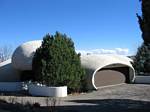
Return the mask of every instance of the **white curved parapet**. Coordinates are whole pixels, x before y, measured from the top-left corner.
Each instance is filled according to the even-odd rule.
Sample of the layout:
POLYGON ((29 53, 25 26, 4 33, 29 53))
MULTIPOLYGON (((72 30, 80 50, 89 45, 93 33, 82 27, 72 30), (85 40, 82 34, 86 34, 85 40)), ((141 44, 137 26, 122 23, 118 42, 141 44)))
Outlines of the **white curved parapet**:
POLYGON ((0 82, 0 91, 8 91, 8 92, 21 91, 22 89, 22 82, 0 82))
POLYGON ((66 97, 67 95, 67 86, 54 87, 40 86, 42 85, 33 84, 29 84, 28 88, 29 94, 36 96, 41 96, 56 97, 66 97))
POLYGON ((32 70, 32 59, 35 53, 36 49, 40 47, 42 42, 41 40, 37 40, 33 41, 30 41, 23 44, 18 47, 17 47, 12 56, 12 64, 15 69, 20 70, 32 70))

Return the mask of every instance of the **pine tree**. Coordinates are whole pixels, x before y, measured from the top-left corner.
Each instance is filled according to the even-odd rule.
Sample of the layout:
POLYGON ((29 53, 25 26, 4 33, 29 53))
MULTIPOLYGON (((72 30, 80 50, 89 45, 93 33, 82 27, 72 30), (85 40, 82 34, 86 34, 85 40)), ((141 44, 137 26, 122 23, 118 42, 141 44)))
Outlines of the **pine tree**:
POLYGON ((142 16, 139 16, 137 13, 137 15, 139 22, 140 28, 142 32, 142 37, 144 41, 144 44, 150 44, 150 0, 141 0, 142 4, 142 16))
POLYGON ((80 55, 75 52, 75 49, 73 41, 72 42, 71 38, 68 38, 67 35, 56 32, 56 34, 51 36, 49 34, 44 37, 43 40, 41 47, 38 49, 37 50, 33 59, 33 69, 35 76, 35 80, 40 82, 49 86, 62 86, 67 85, 69 92, 75 91, 79 91, 82 89, 83 81, 85 76, 85 72, 83 68, 81 67, 80 56, 80 55))
POLYGON ((34 74, 33 78, 34 82, 35 80, 41 83, 43 83, 48 82, 45 80, 48 80, 48 77, 45 77, 45 70, 47 66, 46 67, 46 62, 47 62, 51 61, 51 57, 47 56, 51 53, 50 46, 52 43, 54 38, 48 34, 43 38, 43 41, 41 47, 37 49, 35 54, 33 58, 32 65, 32 70, 34 74))
POLYGON ((140 74, 140 72, 146 73, 150 73, 150 0, 141 0, 142 4, 142 16, 140 16, 137 14, 138 19, 140 28, 142 32, 142 37, 144 42, 143 43, 141 46, 140 48, 139 46, 137 53, 135 57, 135 64, 134 62, 135 69, 138 74, 140 74))

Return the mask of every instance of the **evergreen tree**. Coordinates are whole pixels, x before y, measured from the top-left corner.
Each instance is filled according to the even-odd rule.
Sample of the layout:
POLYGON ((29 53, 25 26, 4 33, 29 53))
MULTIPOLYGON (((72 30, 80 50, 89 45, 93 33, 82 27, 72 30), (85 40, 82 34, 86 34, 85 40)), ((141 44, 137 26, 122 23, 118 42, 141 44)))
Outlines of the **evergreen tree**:
POLYGON ((142 37, 144 42, 143 43, 141 46, 140 48, 139 46, 137 53, 135 57, 135 61, 134 65, 135 69, 138 74, 141 72, 146 73, 150 73, 150 0, 140 0, 142 3, 142 16, 140 16, 137 14, 138 19, 140 28, 142 32, 142 37))
POLYGON ((67 35, 56 32, 57 33, 53 36, 50 36, 49 34, 44 37, 43 40, 41 47, 38 49, 37 50, 33 59, 33 70, 35 75, 35 80, 40 82, 49 86, 62 86, 67 85, 69 92, 75 91, 79 91, 82 89, 85 75, 85 71, 84 70, 81 66, 80 57, 80 55, 75 52, 75 49, 73 41, 72 42, 71 38, 68 38, 67 35))
POLYGON ((33 79, 35 81, 37 81, 44 84, 46 83, 49 77, 45 77, 45 70, 47 66, 46 65, 46 60, 47 62, 51 61, 51 57, 47 56, 51 53, 50 46, 51 44, 52 46, 53 39, 54 39, 52 35, 51 37, 48 33, 43 39, 41 47, 37 49, 35 54, 33 58, 32 65, 32 70, 34 74, 33 79))
POLYGON ((139 16, 137 13, 137 15, 139 22, 140 28, 142 32, 142 37, 144 41, 144 44, 150 44, 150 0, 141 0, 142 4, 142 16, 139 16))

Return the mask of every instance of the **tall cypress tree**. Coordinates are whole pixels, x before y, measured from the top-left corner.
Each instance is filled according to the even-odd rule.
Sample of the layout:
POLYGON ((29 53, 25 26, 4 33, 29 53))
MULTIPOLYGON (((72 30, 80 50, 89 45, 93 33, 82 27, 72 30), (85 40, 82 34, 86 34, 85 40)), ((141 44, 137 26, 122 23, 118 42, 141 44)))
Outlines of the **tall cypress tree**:
POLYGON ((142 16, 139 16, 137 13, 137 15, 139 22, 140 28, 142 32, 142 37, 144 41, 144 44, 150 44, 150 0, 141 0, 142 4, 142 16))
POLYGON ((140 28, 142 32, 142 38, 144 42, 143 43, 138 49, 137 53, 135 57, 135 64, 134 64, 136 72, 139 74, 141 72, 146 73, 150 73, 150 0, 140 0, 142 7, 142 15, 140 16, 137 14, 138 19, 140 28))

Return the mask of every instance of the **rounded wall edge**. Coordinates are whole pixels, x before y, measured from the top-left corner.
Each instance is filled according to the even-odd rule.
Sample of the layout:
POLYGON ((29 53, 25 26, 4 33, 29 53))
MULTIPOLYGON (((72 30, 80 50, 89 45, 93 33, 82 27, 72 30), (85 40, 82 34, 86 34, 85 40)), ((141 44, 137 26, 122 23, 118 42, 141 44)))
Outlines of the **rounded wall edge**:
POLYGON ((42 86, 35 84, 30 84, 29 87, 28 91, 30 92, 28 93, 34 96, 38 96, 51 97, 66 97, 67 95, 67 86, 54 87, 42 86))
POLYGON ((133 74, 132 79, 130 76, 130 83, 134 83, 135 79, 135 70, 132 66, 128 66, 130 67, 129 72, 131 74, 133 74), (131 73, 131 69, 132 71, 134 73, 131 73))

